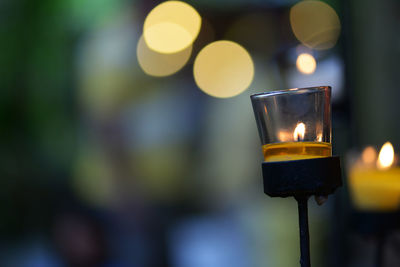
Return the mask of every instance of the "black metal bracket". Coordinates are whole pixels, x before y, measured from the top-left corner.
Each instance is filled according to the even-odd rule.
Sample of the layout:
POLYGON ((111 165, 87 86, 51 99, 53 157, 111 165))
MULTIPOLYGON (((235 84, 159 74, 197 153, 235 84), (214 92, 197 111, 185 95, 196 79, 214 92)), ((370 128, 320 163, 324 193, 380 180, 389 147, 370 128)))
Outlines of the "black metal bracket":
POLYGON ((266 162, 262 163, 262 167, 264 187, 264 192, 271 197, 307 196, 315 195, 318 196, 325 196, 333 193, 338 187, 342 186, 340 159, 337 155, 336 156, 328 157, 309 159, 288 161, 272 162, 266 162))
POLYGON ((262 167, 264 186, 264 192, 271 197, 285 197, 294 196, 298 204, 300 239, 300 263, 301 267, 311 267, 310 256, 309 234, 308 219, 308 199, 310 195, 322 196, 326 196, 333 193, 338 187, 342 186, 340 159, 338 156, 290 161, 270 162, 263 162, 262 167))

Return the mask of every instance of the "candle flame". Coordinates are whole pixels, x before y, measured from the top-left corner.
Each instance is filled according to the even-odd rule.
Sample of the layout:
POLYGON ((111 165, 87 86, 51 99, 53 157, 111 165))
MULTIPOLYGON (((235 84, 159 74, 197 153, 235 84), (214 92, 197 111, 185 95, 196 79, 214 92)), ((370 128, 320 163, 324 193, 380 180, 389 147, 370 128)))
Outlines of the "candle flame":
POLYGON ((371 146, 369 146, 365 148, 362 153, 362 162, 365 164, 370 164, 368 165, 375 163, 377 157, 377 153, 375 149, 371 146))
POLYGON ((295 141, 300 141, 304 140, 305 132, 305 124, 301 122, 299 123, 298 123, 294 131, 293 136, 295 141))
POLYGON ((316 141, 318 142, 322 142, 322 133, 321 133, 317 135, 316 141))
POLYGON ((377 164, 378 169, 385 169, 390 168, 394 161, 394 150, 392 145, 390 142, 386 142, 382 147, 379 153, 377 164))

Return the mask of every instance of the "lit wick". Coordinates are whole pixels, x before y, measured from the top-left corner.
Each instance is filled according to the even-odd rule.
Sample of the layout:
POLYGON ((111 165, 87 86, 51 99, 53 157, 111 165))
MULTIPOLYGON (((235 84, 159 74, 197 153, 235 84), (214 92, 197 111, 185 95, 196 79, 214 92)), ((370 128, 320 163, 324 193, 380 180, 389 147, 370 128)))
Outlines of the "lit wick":
POLYGON ((305 124, 301 122, 299 123, 298 123, 295 129, 293 134, 294 140, 295 141, 302 141, 304 140, 305 132, 305 124))

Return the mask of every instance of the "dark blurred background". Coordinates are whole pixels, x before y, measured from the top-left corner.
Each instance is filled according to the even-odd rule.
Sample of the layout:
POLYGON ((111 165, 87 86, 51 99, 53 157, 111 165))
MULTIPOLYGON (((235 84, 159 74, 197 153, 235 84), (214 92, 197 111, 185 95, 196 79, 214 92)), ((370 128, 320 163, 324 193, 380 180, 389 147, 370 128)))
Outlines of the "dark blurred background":
MULTIPOLYGON (((167 77, 153 77, 145 73, 138 64, 136 49, 146 15, 162 1, 101 0, 1 0, 0 5, 0 165, 0 266, 129 266, 218 267, 298 266, 298 236, 296 203, 291 199, 271 199, 263 194, 260 165, 262 154, 249 96, 255 92, 327 84, 333 86, 333 152, 344 157, 349 150, 371 144, 379 146, 389 139, 398 152, 400 148, 399 70, 400 54, 400 2, 395 0, 371 1, 326 0, 340 18, 341 29, 338 40, 332 48, 318 51, 303 47, 292 31, 289 19, 290 9, 300 1, 278 0, 187 1, 201 14, 203 25, 188 62, 179 72, 167 77), (226 99, 210 97, 198 88, 193 77, 193 62, 200 49, 209 43, 221 39, 232 40, 242 45, 251 55, 255 68, 254 78, 249 88, 238 96, 226 99), (303 49, 312 54, 318 64, 312 74, 300 73, 295 60, 303 49)), ((349 228, 348 217, 350 205, 345 187, 320 208, 310 201, 310 215, 312 263, 316 266, 371 266, 371 240, 359 237, 349 228)), ((388 260, 394 266, 400 262, 392 246, 388 260)), ((399 241, 393 236, 392 245, 399 247, 399 241)))

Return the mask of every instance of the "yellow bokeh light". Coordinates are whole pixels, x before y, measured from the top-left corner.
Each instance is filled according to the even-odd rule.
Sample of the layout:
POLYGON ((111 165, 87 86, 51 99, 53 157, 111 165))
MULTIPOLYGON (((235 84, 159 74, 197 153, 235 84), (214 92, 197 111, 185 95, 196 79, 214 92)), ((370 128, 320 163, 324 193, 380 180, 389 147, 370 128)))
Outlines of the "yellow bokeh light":
POLYGON ((164 54, 156 52, 150 49, 146 44, 142 36, 139 40, 137 47, 137 57, 139 65, 146 74, 159 77, 171 75, 175 73, 181 69, 185 65, 189 59, 192 51, 192 45, 183 50, 179 52, 172 54, 164 54))
POLYGON ((226 98, 235 96, 241 93, 248 88, 252 81, 254 76, 254 65, 251 57, 245 48, 234 42, 225 40, 214 42, 208 45, 201 50, 197 56, 194 63, 194 76, 196 83, 202 91, 212 96, 222 98, 226 98))
POLYGON ((341 27, 339 18, 334 9, 324 2, 310 0, 312 1, 302 1, 292 7, 290 11, 290 21, 293 32, 297 39, 303 44, 311 48, 320 50, 332 48, 336 43, 339 36, 341 27))
POLYGON ((298 70, 302 73, 307 74, 311 74, 315 72, 316 66, 316 61, 312 55, 307 53, 302 53, 297 57, 296 64, 298 70))
POLYGON ((198 12, 193 7, 186 3, 178 1, 166 1, 155 7, 148 15, 145 20, 143 30, 143 35, 147 45, 152 50, 162 53, 176 53, 189 47, 197 37, 199 33, 201 25, 201 18, 198 12))

